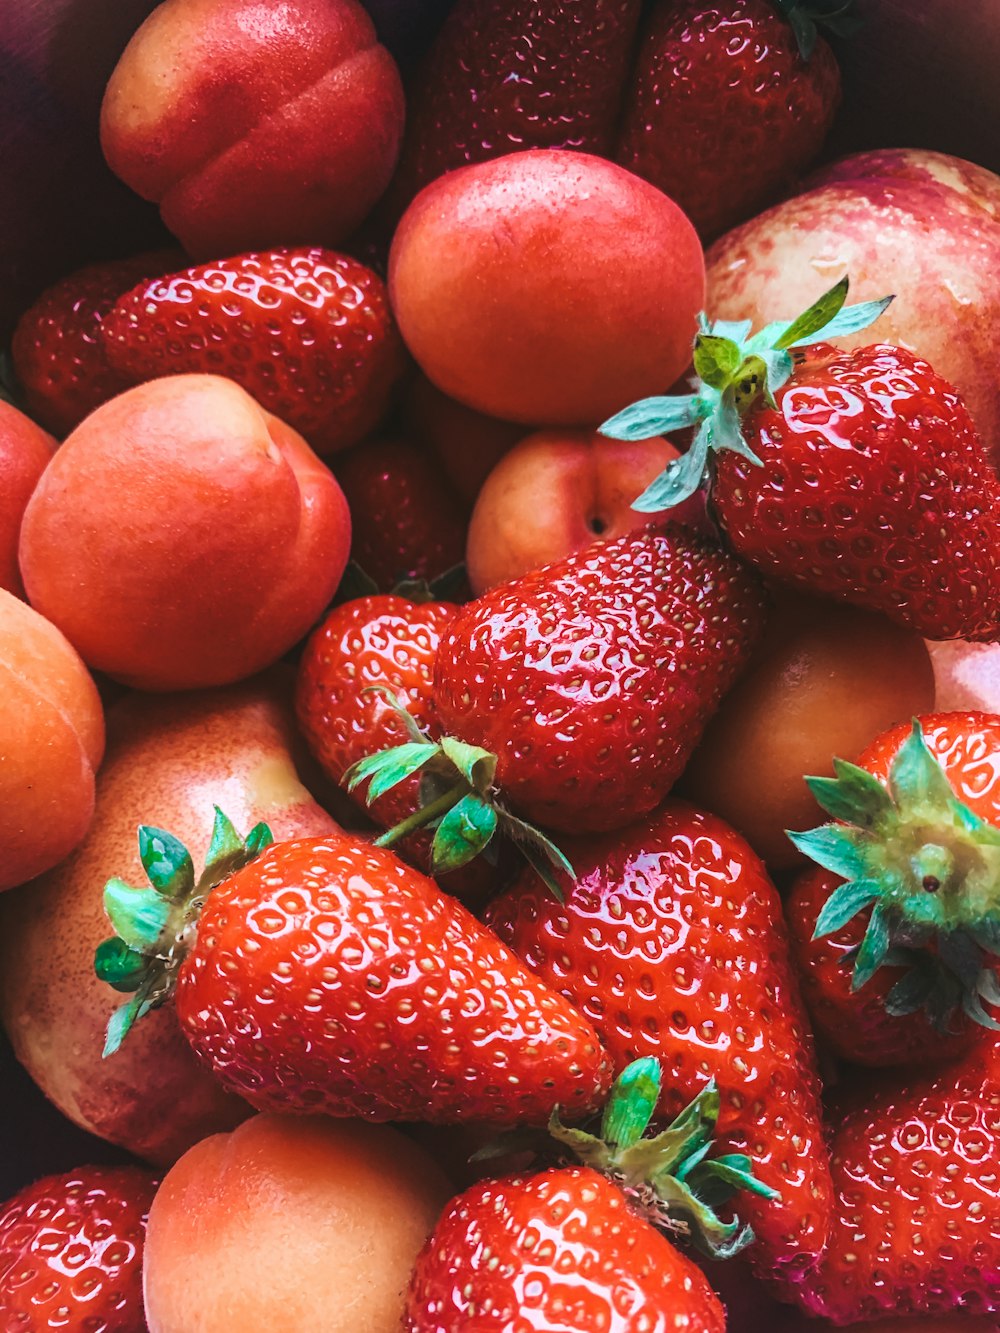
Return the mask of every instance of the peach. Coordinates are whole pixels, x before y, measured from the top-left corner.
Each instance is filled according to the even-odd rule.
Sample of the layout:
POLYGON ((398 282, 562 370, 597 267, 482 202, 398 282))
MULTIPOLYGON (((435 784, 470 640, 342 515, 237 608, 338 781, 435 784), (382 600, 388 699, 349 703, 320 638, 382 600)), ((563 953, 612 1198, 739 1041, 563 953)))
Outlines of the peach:
MULTIPOLYGON (((468 535, 466 561, 470 586, 475 594, 586 547, 601 538, 613 539, 650 522, 650 516, 631 509, 632 503, 679 453, 666 439, 657 438, 633 443, 613 441, 587 431, 542 431, 526 437, 501 459, 485 482, 474 509, 468 535)), ((704 506, 700 493, 670 515, 679 521, 704 519, 704 506)))
POLYGON ((446 394, 485 414, 531 425, 595 425, 634 400, 665 391, 689 365, 697 315, 705 299, 703 257, 697 235, 682 211, 656 188, 614 164, 585 153, 536 149, 455 170, 428 185, 410 205, 396 232, 390 255, 390 295, 403 337, 424 373, 446 394))
POLYGON ((83 840, 94 813, 95 774, 104 752, 104 717, 96 687, 75 650, 58 630, 12 594, 0 588, 0 891, 22 884, 60 862, 83 840))
POLYGON ((284 244, 337 245, 359 225, 388 184, 398 153, 404 114, 402 86, 394 60, 377 40, 371 19, 357 0, 291 0, 266 6, 255 0, 167 0, 153 12, 128 44, 108 84, 101 113, 101 141, 108 164, 134 191, 159 204, 163 220, 195 259, 284 244))
MULTIPOLYGON (((71 858, 32 885, 4 897, 0 925, 0 1013, 18 1057, 49 1098, 75 1123, 151 1162, 170 1162, 205 1134, 235 1124, 248 1110, 222 1090, 196 1060, 169 1005, 148 1015, 114 1057, 101 1060, 106 1023, 121 998, 95 977, 93 959, 96 946, 111 933, 102 902, 102 885, 115 874, 133 883, 144 883, 135 830, 142 822, 169 829, 189 847, 198 865, 206 852, 217 802, 243 833, 264 819, 278 838, 326 834, 337 826, 300 782, 291 754, 295 733, 284 677, 275 675, 226 690, 170 697, 129 696, 109 710, 109 752, 98 782, 95 816, 86 839, 71 858)), ((27 617, 34 613, 14 603, 27 617)))
POLYGON ((21 533, 21 569, 30 602, 62 630, 89 664, 136 688, 166 690, 213 686, 245 678, 280 658, 314 624, 338 585, 350 545, 350 519, 340 486, 299 435, 267 413, 236 384, 215 376, 184 375, 156 380, 126 392, 91 414, 65 441, 43 475, 27 507, 21 533))
POLYGON ((366 1124, 263 1114, 248 1121, 229 1135, 214 1136, 193 1147, 167 1174, 151 1208, 146 1239, 144 1281, 146 1315, 150 1333, 292 1333, 398 1333, 410 1271, 443 1206, 454 1191, 445 1177, 417 1145, 393 1129, 366 1124))
POLYGON ((29 418, 0 398, 0 587, 22 598, 25 593, 18 565, 18 541, 24 511, 33 490, 56 448, 56 441, 29 418))
POLYGON ((715 243, 708 252, 709 310, 713 318, 753 320, 755 325, 796 316, 845 273, 851 276, 851 300, 859 301, 895 293, 893 305, 873 327, 842 342, 849 347, 882 342, 904 344, 928 360, 963 396, 987 446, 1000 461, 1000 380, 995 371, 994 345, 1000 325, 1000 178, 973 164, 942 154, 915 150, 881 150, 847 158, 813 177, 811 188, 739 227, 715 243))
POLYGON ((693 756, 680 786, 685 795, 734 825, 772 869, 793 867, 804 862, 783 831, 813 827, 825 818, 803 781, 805 775, 831 776, 834 756, 852 761, 883 731, 932 707, 935 683, 926 647, 918 635, 860 609, 784 594, 783 599, 769 625, 766 642, 755 663, 726 697, 693 756))

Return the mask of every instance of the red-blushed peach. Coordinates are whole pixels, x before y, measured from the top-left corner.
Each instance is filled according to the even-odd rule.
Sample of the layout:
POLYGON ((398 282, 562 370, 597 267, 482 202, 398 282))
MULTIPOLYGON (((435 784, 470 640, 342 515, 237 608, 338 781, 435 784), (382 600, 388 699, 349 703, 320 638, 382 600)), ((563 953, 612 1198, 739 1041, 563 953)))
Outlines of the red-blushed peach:
POLYGON ((387 1126, 261 1114, 227 1135, 214 1136, 193 1147, 167 1174, 149 1212, 143 1281, 149 1333, 363 1333, 398 1333, 411 1269, 453 1187, 415 1143, 387 1126))
POLYGON ((20 567, 30 602, 62 630, 89 664, 136 688, 166 690, 213 686, 246 678, 280 658, 316 621, 339 583, 350 545, 350 517, 341 487, 300 436, 268 413, 232 381, 208 375, 183 375, 153 381, 129 391, 96 410, 66 440, 45 471, 28 504, 21 530, 20 567))
POLYGON ((167 0, 153 12, 129 43, 107 86, 101 117, 101 141, 108 164, 134 191, 159 204, 163 220, 195 259, 285 244, 337 245, 359 225, 388 184, 398 153, 404 114, 402 86, 395 62, 377 40, 373 23, 358 0, 287 0, 270 6, 255 0, 167 0))
POLYGON ((844 274, 850 274, 852 302, 895 294, 894 303, 873 327, 840 342, 850 347, 885 341, 908 347, 927 359, 963 395, 986 445, 1000 462, 1000 379, 995 370, 995 343, 1000 330, 1000 178, 978 166, 942 154, 913 150, 883 150, 850 157, 812 177, 811 188, 739 227, 715 243, 708 252, 708 310, 714 319, 752 319, 757 327, 771 320, 795 317, 844 274))
POLYGON ((0 891, 20 885, 63 860, 84 838, 94 812, 95 774, 104 753, 104 715, 97 689, 76 651, 58 630, 12 594, 0 589, 0 891))
POLYGON ((784 834, 786 829, 805 830, 824 820, 803 779, 805 775, 831 776, 833 757, 852 761, 885 729, 929 710, 934 700, 933 673, 924 641, 915 633, 899 627, 880 616, 860 609, 782 593, 761 652, 746 674, 729 693, 704 734, 678 790, 733 825, 773 870, 795 866, 805 860, 784 834))
POLYGON ((537 149, 454 170, 428 185, 410 205, 393 239, 389 270, 390 294, 402 335, 422 370, 443 392, 488 415, 532 425, 595 425, 636 399, 665 391, 689 365, 697 314, 704 303, 704 258, 695 231, 681 210, 659 190, 612 163, 588 154, 537 149))
POLYGON ((300 782, 291 754, 296 739, 284 673, 277 669, 266 677, 230 689, 167 697, 131 695, 108 710, 108 755, 98 781, 96 811, 87 837, 74 854, 46 876, 4 898, 0 907, 0 1015, 20 1060, 49 1098, 75 1123, 151 1162, 170 1162, 203 1136, 234 1124, 249 1110, 224 1092, 193 1055, 169 1005, 148 1015, 114 1056, 102 1060, 105 1027, 121 998, 94 975, 95 947, 112 933, 103 909, 102 887, 112 875, 144 884, 135 831, 141 823, 164 828, 181 838, 200 866, 209 843, 215 804, 221 806, 242 834, 264 819, 278 838, 326 834, 337 826, 300 782))
MULTIPOLYGON (((579 550, 602 538, 611 540, 650 522, 652 516, 634 511, 631 504, 679 453, 669 441, 659 438, 636 442, 616 442, 588 431, 553 430, 535 433, 522 440, 500 460, 480 490, 469 527, 466 562, 470 586, 475 594, 579 550)), ((669 516, 679 522, 705 523, 704 501, 699 493, 669 516)))
POLYGON ((23 514, 31 494, 56 448, 56 441, 32 420, 4 401, 0 399, 0 588, 23 598, 24 590, 18 564, 18 543, 23 514))

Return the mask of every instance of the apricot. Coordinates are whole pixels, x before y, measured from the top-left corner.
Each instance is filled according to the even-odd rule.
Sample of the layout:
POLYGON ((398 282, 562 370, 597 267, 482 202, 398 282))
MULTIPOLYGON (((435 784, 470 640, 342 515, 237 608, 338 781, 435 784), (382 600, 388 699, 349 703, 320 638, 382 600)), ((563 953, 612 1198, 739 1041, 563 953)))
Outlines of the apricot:
MULTIPOLYGON (((132 883, 144 883, 135 834, 141 822, 166 828, 186 843, 199 867, 209 844, 215 802, 221 805, 242 834, 264 819, 278 838, 326 834, 337 826, 300 782, 291 752, 296 738, 284 675, 277 673, 227 690, 169 697, 129 696, 108 710, 108 756, 99 777, 93 822, 81 847, 63 864, 25 888, 5 896, 0 907, 0 1016, 21 1062, 50 1099, 72 1122, 152 1163, 170 1162, 204 1135, 235 1124, 249 1109, 223 1092, 195 1058, 169 1005, 147 1015, 115 1056, 102 1060, 105 1027, 120 998, 94 975, 95 947, 112 932, 103 910, 102 885, 115 874, 132 883)), ((21 615, 38 619, 28 608, 8 597, 21 615)))
MULTIPOLYGON (((585 431, 536 432, 522 440, 498 462, 481 489, 469 527, 466 561, 470 586, 475 594, 581 549, 600 539, 613 539, 651 522, 650 515, 634 511, 631 504, 679 453, 665 438, 622 443, 585 431)), ((704 520, 704 505, 700 494, 670 515, 676 519, 704 520)))
POLYGON ((350 545, 350 517, 340 486, 299 435, 263 410, 243 389, 218 376, 185 375, 156 380, 126 392, 91 414, 66 440, 43 475, 27 506, 20 539, 21 569, 30 602, 63 631, 87 663, 130 685, 150 691, 214 686, 246 678, 280 658, 316 621, 339 583, 350 545))
POLYGON ((390 295, 403 337, 424 373, 446 394, 488 415, 532 425, 595 425, 636 399, 665 391, 689 365, 697 314, 704 304, 705 276, 702 249, 690 221, 666 195, 619 166, 585 153, 537 149, 454 170, 428 185, 411 204, 397 229, 390 255, 390 295))
POLYGON ((0 400, 0 587, 23 599, 24 591, 18 564, 18 542, 23 513, 33 490, 56 448, 56 440, 6 401, 0 400))
POLYGON ((773 870, 800 865, 804 861, 783 832, 810 828, 826 819, 803 782, 804 775, 830 775, 833 757, 854 760, 881 731, 932 708, 935 682, 926 647, 918 635, 861 609, 783 594, 762 650, 748 672, 727 696, 694 755, 678 790, 736 827, 773 870))
POLYGON ((371 19, 357 0, 291 0, 271 5, 252 0, 166 0, 146 20, 127 46, 108 84, 101 112, 101 140, 108 165, 136 192, 159 205, 163 221, 196 260, 284 244, 337 245, 359 225, 388 184, 398 153, 404 114, 402 84, 394 60, 377 40, 371 19))
POLYGON ((369 1124, 263 1114, 248 1121, 229 1135, 213 1136, 194 1147, 168 1172, 151 1207, 146 1238, 144 1285, 147 1323, 153 1333, 399 1333, 405 1291, 413 1264, 453 1187, 417 1145, 393 1129, 369 1124))

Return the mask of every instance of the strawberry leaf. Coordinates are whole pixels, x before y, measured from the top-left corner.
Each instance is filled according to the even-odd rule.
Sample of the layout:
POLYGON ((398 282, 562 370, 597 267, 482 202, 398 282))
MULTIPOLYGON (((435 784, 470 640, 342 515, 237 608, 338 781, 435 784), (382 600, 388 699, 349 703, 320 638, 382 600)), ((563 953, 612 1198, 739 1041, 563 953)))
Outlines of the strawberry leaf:
POLYGON ((835 778, 809 777, 805 779, 807 786, 821 808, 834 818, 861 828, 872 829, 894 816, 894 806, 889 793, 873 774, 858 766, 839 759, 833 759, 835 778))
POLYGON ((684 429, 694 425, 707 414, 704 403, 698 395, 652 397, 636 402, 607 420, 599 428, 600 433, 609 438, 627 441, 642 440, 684 429))
POLYGON ((187 896, 194 888, 194 865, 190 854, 185 846, 169 832, 151 826, 141 825, 138 831, 138 838, 140 859, 152 886, 162 895, 175 901, 187 896))
POLYGON ((877 880, 861 879, 840 885, 830 896, 818 916, 812 938, 816 940, 838 932, 865 908, 879 897, 881 889, 877 880))
POLYGON ((693 354, 693 365, 696 373, 704 383, 721 391, 729 385, 743 361, 743 355, 740 346, 732 340, 714 334, 700 334, 696 337, 693 354))
POLYGON ((852 981, 852 990, 857 991, 865 985, 884 963, 890 947, 891 935, 887 914, 880 904, 873 909, 861 946, 856 957, 852 981))
POLYGON ((786 835, 801 852, 822 867, 845 879, 859 880, 866 878, 867 866, 864 854, 863 834, 858 830, 836 824, 827 824, 806 832, 786 831, 786 835))
POLYGON ((610 1092, 601 1123, 601 1138, 613 1149, 628 1149, 641 1139, 648 1129, 660 1097, 662 1085, 662 1069, 658 1060, 653 1057, 647 1057, 632 1062, 617 1078, 610 1092))
POLYGON ((849 289, 849 277, 845 275, 787 327, 784 333, 771 344, 775 350, 787 349, 800 344, 801 340, 810 338, 821 330, 826 330, 832 321, 844 307, 849 289))
POLYGON ((104 940, 95 951, 94 967, 98 978, 120 992, 129 993, 136 991, 139 987, 147 969, 148 961, 146 956, 129 948, 118 936, 104 940))
POLYGON ((697 491, 705 473, 710 444, 710 427, 708 422, 703 422, 688 452, 673 461, 646 489, 631 506, 634 511, 644 513, 656 513, 675 507, 697 491))
POLYGON ((494 754, 482 748, 467 744, 452 737, 444 737, 440 742, 440 749, 469 784, 473 791, 483 795, 487 794, 492 786, 498 761, 494 754))
POLYGON ((128 948, 140 954, 151 954, 156 952, 171 914, 171 903, 153 888, 135 888, 115 876, 106 883, 103 897, 104 909, 117 935, 128 948))
POLYGON ((444 873, 461 868, 481 853, 492 838, 497 828, 498 818, 495 808, 477 796, 470 794, 459 801, 443 815, 435 832, 432 847, 432 866, 435 873, 444 873))

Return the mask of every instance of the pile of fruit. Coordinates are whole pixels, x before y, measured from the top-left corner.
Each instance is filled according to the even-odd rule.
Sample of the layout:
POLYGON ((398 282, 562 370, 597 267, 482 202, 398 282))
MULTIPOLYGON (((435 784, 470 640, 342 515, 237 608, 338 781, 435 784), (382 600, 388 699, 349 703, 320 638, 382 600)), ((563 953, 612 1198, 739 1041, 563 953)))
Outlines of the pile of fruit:
POLYGON ((155 248, 95 258, 36 293, 7 332, 0 430, 0 1016, 10 1047, 4 1097, 6 1203, 0 1209, 0 1333, 806 1333, 839 1327, 977 1333, 1000 1327, 1000 398, 991 331, 1000 318, 1000 180, 982 165, 917 147, 821 157, 842 98, 838 52, 866 37, 844 0, 454 0, 403 72, 359 0, 165 0, 137 27, 104 89, 99 134, 107 166, 160 214, 155 248))

